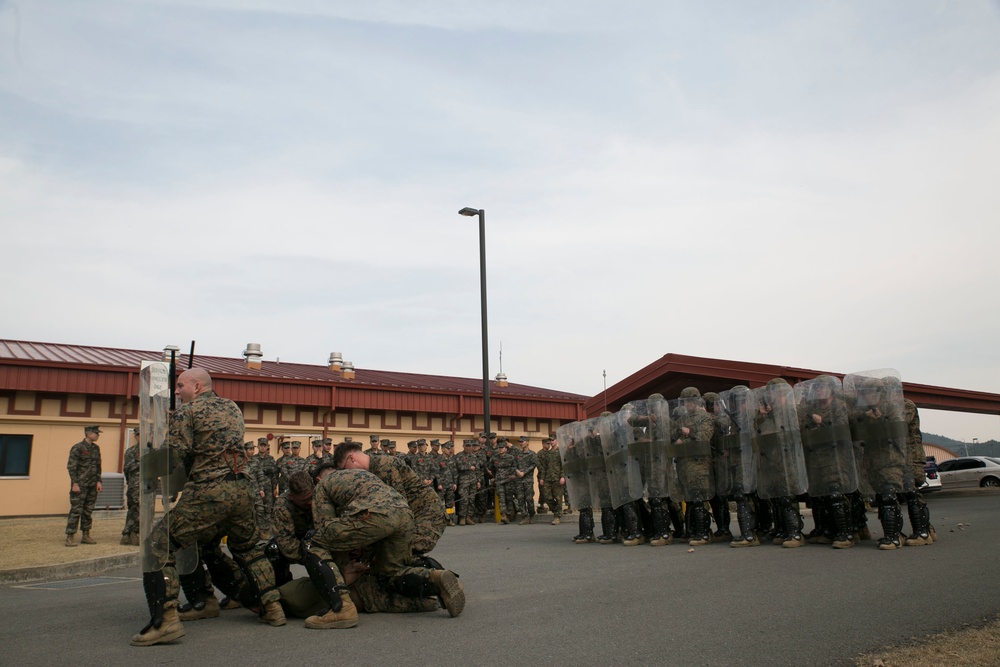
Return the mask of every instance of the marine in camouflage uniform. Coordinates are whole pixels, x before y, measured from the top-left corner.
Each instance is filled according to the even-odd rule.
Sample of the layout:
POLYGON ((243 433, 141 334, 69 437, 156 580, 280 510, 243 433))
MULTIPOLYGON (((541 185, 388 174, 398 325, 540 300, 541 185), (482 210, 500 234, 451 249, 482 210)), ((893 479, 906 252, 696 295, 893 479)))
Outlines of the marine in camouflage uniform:
POLYGON ((264 512, 264 488, 268 482, 263 472, 259 459, 255 454, 255 444, 251 441, 244 444, 247 460, 243 473, 250 479, 254 490, 254 518, 260 534, 258 538, 263 537, 270 531, 270 527, 263 524, 264 512))
POLYGON ((902 494, 907 505, 912 534, 905 539, 904 546, 920 546, 932 544, 936 539, 936 533, 930 522, 930 514, 929 509, 919 489, 926 479, 924 468, 926 461, 926 455, 923 445, 918 411, 914 402, 909 399, 904 399, 904 415, 907 426, 906 442, 914 483, 914 490, 902 494))
POLYGON ((317 438, 312 441, 312 446, 313 450, 311 454, 305 458, 305 462, 304 467, 311 476, 315 476, 315 472, 319 465, 324 459, 323 443, 322 439, 317 438))
POLYGON ((269 442, 266 437, 261 437, 257 439, 258 453, 261 469, 265 478, 264 511, 264 516, 263 525, 270 526, 272 518, 275 498, 275 489, 277 485, 278 477, 278 471, 275 459, 269 454, 269 442))
POLYGON ((433 549, 445 529, 446 522, 439 500, 433 488, 423 482, 412 470, 396 457, 363 455, 359 443, 345 443, 338 445, 333 457, 334 464, 340 468, 365 470, 370 472, 405 498, 414 520, 412 550, 418 554, 425 554, 433 549))
POLYGON ((450 440, 443 443, 443 452, 438 462, 439 468, 437 480, 439 498, 445 510, 446 524, 456 525, 458 520, 455 510, 455 496, 457 489, 457 480, 458 476, 456 460, 454 454, 454 443, 450 440))
POLYGON ((687 502, 691 535, 689 545, 696 546, 706 544, 712 541, 710 519, 704 503, 715 495, 712 473, 711 444, 714 433, 714 420, 705 409, 698 388, 688 387, 681 391, 678 404, 671 416, 671 443, 667 453, 673 452, 683 498, 674 498, 687 502))
POLYGON ((151 615, 151 623, 131 639, 132 646, 146 646, 173 641, 185 634, 178 613, 179 579, 174 555, 176 550, 209 542, 221 535, 227 535, 227 547, 251 584, 261 604, 261 622, 282 626, 285 622, 274 580, 274 574, 257 539, 258 532, 254 519, 254 490, 243 470, 247 459, 243 446, 244 422, 242 413, 233 401, 219 397, 212 389, 211 378, 204 369, 194 368, 183 372, 177 379, 177 393, 183 404, 170 416, 167 441, 173 460, 186 462, 189 467, 187 480, 179 499, 168 515, 154 524, 150 537, 150 553, 164 563, 162 571, 143 572, 143 584, 151 615))
POLYGON ((465 599, 463 590, 454 574, 446 570, 436 570, 411 566, 414 517, 405 498, 370 472, 358 469, 332 469, 325 462, 320 468, 320 477, 313 495, 313 517, 316 530, 309 551, 324 560, 332 560, 334 553, 368 549, 374 552, 372 575, 376 575, 387 590, 408 597, 420 598, 438 596, 452 617, 459 615, 464 607, 465 599))
POLYGON ((363 452, 369 456, 374 455, 384 455, 386 452, 382 450, 382 446, 388 444, 388 439, 379 440, 378 435, 370 435, 370 444, 369 448, 363 452))
POLYGON ((509 523, 509 519, 516 510, 514 506, 516 487, 519 483, 516 474, 517 459, 509 450, 509 445, 505 437, 501 437, 498 441, 498 448, 491 461, 495 490, 500 512, 500 520, 503 525, 509 523))
POLYGON ((139 546, 139 505, 140 483, 139 448, 139 430, 137 426, 131 432, 135 438, 135 443, 127 448, 123 456, 123 471, 126 483, 127 514, 120 544, 139 546))
POLYGON ((519 512, 526 512, 526 516, 521 517, 520 525, 526 525, 531 523, 531 519, 535 514, 534 491, 534 474, 537 467, 537 455, 529 447, 529 440, 527 436, 520 436, 518 446, 513 452, 516 461, 515 472, 517 479, 514 483, 515 501, 519 512))
POLYGON ((291 441, 285 440, 281 442, 280 447, 282 454, 275 461, 278 474, 278 485, 279 493, 284 493, 288 487, 288 479, 292 472, 298 469, 297 457, 292 455, 292 445, 291 441))
POLYGON ((544 504, 552 509, 553 516, 552 525, 559 525, 561 521, 563 498, 563 488, 565 481, 562 474, 561 458, 557 449, 553 448, 553 437, 547 437, 542 440, 543 450, 537 453, 537 473, 539 489, 539 503, 544 504))
POLYGON ((102 488, 101 479, 102 470, 101 453, 97 441, 101 432, 99 426, 86 426, 84 430, 84 439, 72 446, 68 457, 67 468, 71 482, 70 497, 70 510, 67 520, 65 545, 69 547, 76 546, 74 538, 78 525, 82 533, 81 544, 97 544, 90 536, 92 524, 92 514, 96 504, 96 499, 102 488))
POLYGON ((463 451, 454 456, 457 475, 458 498, 457 505, 457 512, 459 516, 457 525, 471 525, 475 523, 474 513, 476 496, 481 487, 481 473, 479 469, 480 463, 479 457, 473 451, 474 439, 463 439, 463 451))

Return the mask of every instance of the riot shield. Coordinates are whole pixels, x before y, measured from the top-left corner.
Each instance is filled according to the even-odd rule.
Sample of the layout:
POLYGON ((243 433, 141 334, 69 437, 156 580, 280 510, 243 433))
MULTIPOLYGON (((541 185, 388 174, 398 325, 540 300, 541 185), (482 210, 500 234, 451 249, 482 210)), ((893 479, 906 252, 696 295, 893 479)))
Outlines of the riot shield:
POLYGON ((898 372, 893 369, 883 369, 850 374, 844 377, 844 391, 848 406, 850 428, 853 439, 863 453, 860 466, 874 493, 886 495, 914 490, 913 474, 907 458, 907 425, 905 419, 903 390, 898 372))
POLYGON ((561 460, 566 492, 571 506, 580 509, 585 509, 594 507, 590 491, 590 486, 586 468, 587 462, 584 454, 582 432, 583 426, 581 422, 573 422, 559 427, 556 432, 556 438, 561 460))
POLYGON ((670 496, 674 501, 703 502, 709 500, 716 494, 711 462, 711 443, 714 430, 714 420, 706 411, 703 399, 698 396, 668 400, 670 411, 670 441, 666 449, 667 454, 673 461, 674 474, 668 477, 670 496))
MULTIPOLYGON (((182 463, 174 459, 167 444, 170 392, 169 364, 163 362, 142 362, 140 373, 139 402, 140 438, 139 458, 140 468, 140 559, 143 572, 153 572, 161 570, 166 562, 167 552, 154 549, 150 538, 154 528, 157 496, 161 497, 163 509, 162 521, 166 529, 169 545, 170 523, 170 509, 186 481, 186 472, 182 463)), ((194 545, 175 554, 176 567, 179 573, 187 574, 195 570, 198 560, 197 547, 194 545)))
POLYGON ((643 429, 630 427, 630 418, 635 411, 633 404, 626 404, 619 412, 601 422, 601 442, 604 454, 612 505, 615 508, 642 498, 643 488, 639 464, 634 451, 630 445, 635 429, 642 433, 643 429))
POLYGON ((582 432, 581 432, 586 471, 592 500, 595 508, 603 508, 612 507, 612 500, 602 443, 601 431, 605 423, 613 417, 610 413, 605 413, 599 417, 588 419, 581 422, 582 432))
POLYGON ((846 404, 840 380, 834 376, 824 375, 798 383, 794 387, 800 426, 800 432, 807 473, 809 495, 814 497, 853 493, 858 487, 857 472, 846 404))
POLYGON ((671 467, 671 459, 667 455, 670 432, 670 410, 667 400, 657 393, 646 400, 634 402, 635 412, 629 419, 630 431, 629 448, 639 463, 641 479, 646 497, 651 499, 667 497, 669 493, 668 472, 671 467))
POLYGON ((793 390, 785 381, 777 382, 773 381, 754 390, 757 404, 757 412, 754 419, 755 445, 758 465, 757 492, 760 497, 766 499, 798 496, 809 489, 793 390))
POLYGON ((714 405, 716 430, 713 440, 714 466, 716 489, 720 496, 728 496, 751 493, 756 490, 757 480, 757 463, 754 453, 754 417, 758 411, 754 392, 744 385, 737 385, 731 389, 721 392, 714 405))

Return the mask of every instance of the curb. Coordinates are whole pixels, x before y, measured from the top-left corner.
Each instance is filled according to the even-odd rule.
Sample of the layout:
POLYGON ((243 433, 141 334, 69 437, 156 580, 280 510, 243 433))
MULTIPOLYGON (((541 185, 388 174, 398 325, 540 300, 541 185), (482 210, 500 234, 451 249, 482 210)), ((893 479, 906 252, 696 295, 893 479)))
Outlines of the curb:
POLYGON ((54 565, 0 570, 0 585, 8 585, 79 576, 89 576, 115 569, 129 567, 138 567, 140 555, 136 552, 97 558, 54 565))

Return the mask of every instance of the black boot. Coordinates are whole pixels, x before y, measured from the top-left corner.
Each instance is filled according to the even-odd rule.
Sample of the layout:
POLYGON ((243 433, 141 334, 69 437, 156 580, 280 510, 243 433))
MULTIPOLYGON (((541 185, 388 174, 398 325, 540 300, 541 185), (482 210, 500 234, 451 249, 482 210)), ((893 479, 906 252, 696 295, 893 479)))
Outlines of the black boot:
POLYGON ((597 538, 598 542, 602 544, 610 544, 618 540, 618 527, 615 512, 611 507, 602 507, 601 510, 602 535, 597 538))
POLYGON ((669 521, 664 503, 660 498, 654 498, 649 500, 649 506, 652 519, 653 533, 649 543, 652 546, 661 546, 670 544, 672 540, 670 530, 669 521))
POLYGON ((903 521, 901 511, 898 502, 895 498, 890 498, 882 497, 880 507, 880 518, 883 530, 884 536, 878 540, 878 548, 881 550, 894 550, 901 547, 900 536, 903 525, 903 521))
POLYGON ((784 501, 782 507, 782 513, 784 520, 785 530, 787 537, 781 544, 782 547, 791 548, 803 546, 805 543, 801 530, 802 523, 798 507, 798 502, 793 498, 789 498, 784 501))
POLYGON ((908 513, 913 533, 905 541, 905 546, 922 546, 932 544, 933 541, 930 535, 929 514, 929 509, 914 492, 907 500, 908 513))
POLYGON ((853 492, 848 498, 850 506, 850 511, 851 529, 856 536, 856 541, 871 539, 871 535, 867 525, 867 510, 864 499, 859 492, 853 492))
POLYGON ((850 528, 849 513, 849 504, 847 499, 843 496, 834 496, 831 500, 829 506, 831 522, 833 526, 833 535, 832 542, 833 548, 841 549, 853 547, 854 545, 850 528))
POLYGON ((666 501, 669 515, 672 524, 674 528, 673 533, 673 537, 679 539, 686 538, 687 534, 685 522, 677 506, 669 497, 666 501))
POLYGON ((724 541, 728 542, 732 540, 732 534, 730 528, 731 519, 728 500, 716 495, 709 501, 713 518, 716 524, 717 530, 713 533, 712 542, 724 541))
POLYGON ((826 497, 815 497, 810 499, 813 519, 814 523, 814 527, 805 537, 810 544, 828 544, 832 543, 829 533, 831 532, 830 525, 831 519, 829 506, 826 497))
POLYGON ((755 515, 755 525, 754 529, 761 540, 771 536, 773 517, 769 502, 755 496, 751 499, 756 508, 755 515))
POLYGON ((579 528, 580 534, 574 538, 574 543, 582 544, 595 541, 593 511, 590 507, 579 511, 579 528))
POLYGON ((689 545, 694 546, 704 545, 710 543, 712 538, 711 533, 711 520, 708 511, 703 502, 695 502, 688 505, 690 512, 690 536, 689 545))
POLYGON ((753 509, 749 500, 741 494, 736 497, 736 508, 737 520, 741 534, 731 542, 731 547, 741 547, 760 546, 760 541, 755 532, 754 518, 753 509))
POLYGON ((634 503, 627 503, 622 507, 624 518, 624 522, 625 536, 623 542, 623 546, 635 546, 641 544, 644 540, 639 528, 639 524, 638 517, 634 503))

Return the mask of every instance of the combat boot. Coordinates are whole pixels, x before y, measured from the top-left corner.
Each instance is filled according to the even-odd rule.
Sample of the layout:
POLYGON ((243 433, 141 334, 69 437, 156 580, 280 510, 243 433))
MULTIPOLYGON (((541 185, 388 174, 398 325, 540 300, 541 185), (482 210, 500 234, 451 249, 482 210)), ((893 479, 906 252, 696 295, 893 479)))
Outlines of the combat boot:
POLYGON ((913 533, 902 542, 906 546, 922 546, 932 544, 933 541, 930 535, 929 518, 929 511, 926 505, 921 506, 916 498, 912 498, 907 500, 909 517, 913 533))
POLYGON ((805 540, 801 531, 802 523, 797 501, 790 499, 783 505, 782 510, 787 538, 780 543, 783 548, 795 548, 804 546, 805 540))
POLYGON ((217 598, 213 595, 209 595, 203 601, 190 605, 184 610, 179 610, 178 614, 181 621, 192 621, 218 617, 220 614, 220 606, 217 598))
POLYGON ((579 534, 574 538, 574 542, 578 544, 583 544, 595 541, 594 530, 594 524, 592 510, 588 509, 584 509, 579 511, 579 534))
POLYGON ((755 517, 750 503, 746 497, 741 494, 737 497, 736 506, 737 523, 740 530, 740 535, 736 536, 730 544, 730 547, 737 548, 760 546, 760 541, 755 531, 755 517))
POLYGON ((86 531, 82 531, 81 544, 89 545, 93 545, 97 544, 95 540, 92 539, 90 535, 90 530, 86 531))
POLYGON ((78 545, 75 541, 75 533, 71 533, 66 535, 65 546, 68 547, 74 547, 78 545))
POLYGON ((705 545, 711 542, 711 530, 710 519, 708 511, 702 502, 696 502, 689 505, 690 511, 690 533, 689 546, 700 546, 705 545))
POLYGON ((465 598, 464 591, 455 574, 448 570, 430 570, 430 581, 437 589, 440 603, 448 612, 451 617, 457 617, 464 610, 465 598))
POLYGON ((621 508, 624 515, 624 524, 625 536, 623 542, 623 546, 634 546, 642 544, 645 540, 639 528, 638 515, 634 504, 628 503, 621 508))
POLYGON ((610 507, 603 507, 601 510, 602 535, 597 537, 598 542, 602 544, 611 544, 618 540, 618 530, 616 516, 614 510, 610 507))
POLYGON ((350 597, 348 593, 340 593, 342 602, 340 610, 335 612, 331 609, 320 615, 315 615, 308 617, 305 621, 305 627, 312 629, 346 629, 358 626, 358 612, 356 607, 350 597))
POLYGON ((552 525, 559 525, 561 524, 560 517, 557 516, 552 519, 551 524, 552 525))
POLYGON ((531 516, 529 515, 530 516, 525 516, 519 523, 519 525, 530 525, 531 521, 531 516))
POLYGON ((176 601, 164 603, 161 623, 159 628, 153 627, 152 623, 131 638, 130 642, 131 646, 138 646, 142 647, 171 642, 184 636, 185 632, 178 614, 176 601))
POLYGON ((264 604, 263 613, 258 617, 258 621, 262 623, 267 623, 272 626, 278 627, 286 625, 286 619, 282 608, 280 602, 276 601, 272 601, 264 604))
POLYGON ((509 521, 506 515, 502 514, 500 518, 500 523, 505 525, 509 523, 509 521))
POLYGON ((884 536, 878 540, 877 545, 880 550, 893 550, 901 548, 900 535, 903 522, 901 512, 898 504, 894 502, 890 505, 884 498, 880 510, 880 517, 883 530, 884 536))
POLYGON ((457 525, 460 526, 465 526, 466 524, 466 518, 464 517, 459 517, 457 525))

